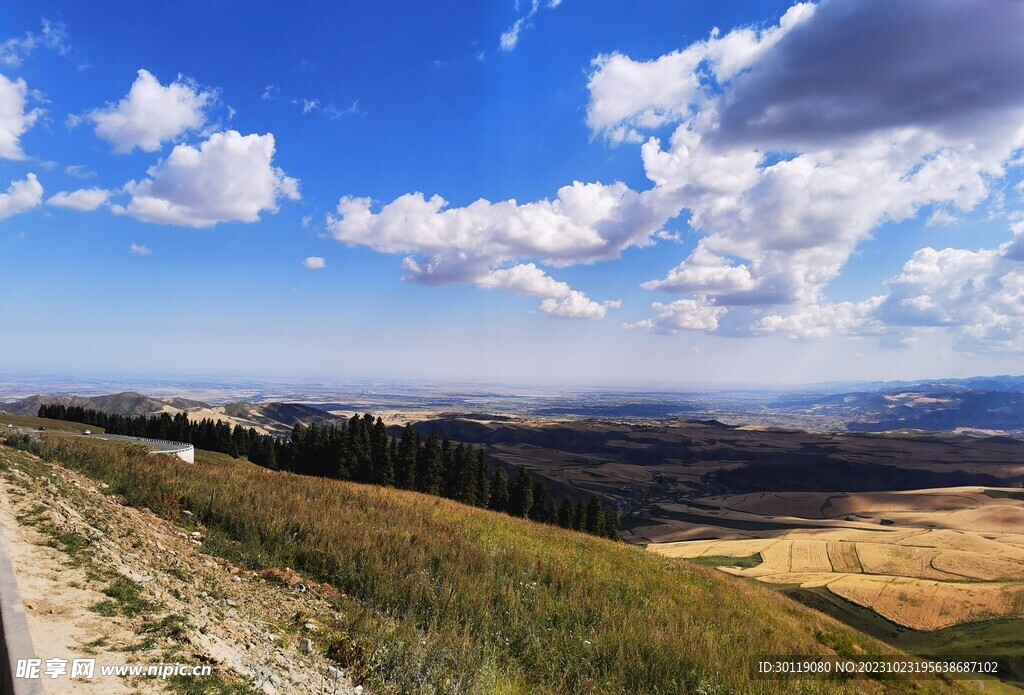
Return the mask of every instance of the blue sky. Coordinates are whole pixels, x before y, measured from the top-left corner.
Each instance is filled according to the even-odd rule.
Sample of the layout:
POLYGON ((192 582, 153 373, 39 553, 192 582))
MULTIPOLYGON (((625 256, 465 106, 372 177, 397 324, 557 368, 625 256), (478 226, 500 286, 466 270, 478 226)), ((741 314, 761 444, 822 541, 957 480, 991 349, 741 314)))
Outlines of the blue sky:
POLYGON ((1013 306, 1024 296, 1020 177, 1024 94, 1014 44, 1022 13, 992 2, 913 3, 897 11, 883 3, 643 2, 519 1, 285 5, 204 0, 174 4, 35 2, 0 7, 0 191, 15 185, 0 202, 0 366, 15 370, 415 378, 534 383, 625 383, 792 382, 1020 373, 1024 318, 1013 306), (876 24, 902 27, 898 46, 876 24), (921 60, 938 41, 948 59, 921 60), (966 97, 949 86, 967 81, 977 88, 966 97))

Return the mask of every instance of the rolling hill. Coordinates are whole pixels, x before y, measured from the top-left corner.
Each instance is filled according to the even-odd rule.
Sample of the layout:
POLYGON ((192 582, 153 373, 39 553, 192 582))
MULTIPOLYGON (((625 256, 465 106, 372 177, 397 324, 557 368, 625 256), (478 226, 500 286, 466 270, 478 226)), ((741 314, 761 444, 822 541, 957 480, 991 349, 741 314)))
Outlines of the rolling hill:
POLYGON ((194 400, 182 398, 164 398, 150 397, 131 391, 92 397, 69 395, 36 395, 6 403, 0 404, 0 412, 30 417, 37 415, 41 405, 59 404, 87 408, 110 414, 129 416, 187 413, 191 420, 209 419, 226 421, 232 425, 254 428, 261 433, 286 435, 295 424, 309 425, 313 423, 323 425, 339 422, 337 417, 321 409, 304 404, 275 402, 259 403, 240 402, 217 406, 194 400))
MULTIPOLYGON (((33 447, 42 460, 0 448, 0 470, 49 478, 56 469, 75 471, 101 483, 114 498, 134 507, 145 507, 201 537, 203 549, 251 570, 299 571, 307 582, 329 583, 335 593, 330 610, 319 615, 309 648, 343 666, 355 681, 380 692, 539 693, 793 693, 793 681, 754 679, 752 661, 767 654, 906 656, 776 592, 700 567, 659 557, 630 546, 509 517, 410 492, 268 471, 240 461, 212 459, 189 465, 172 458, 142 456, 120 446, 79 439, 52 443, 45 438, 33 447)), ((850 680, 814 679, 799 681, 801 693, 958 692, 952 681, 899 676, 850 680)))

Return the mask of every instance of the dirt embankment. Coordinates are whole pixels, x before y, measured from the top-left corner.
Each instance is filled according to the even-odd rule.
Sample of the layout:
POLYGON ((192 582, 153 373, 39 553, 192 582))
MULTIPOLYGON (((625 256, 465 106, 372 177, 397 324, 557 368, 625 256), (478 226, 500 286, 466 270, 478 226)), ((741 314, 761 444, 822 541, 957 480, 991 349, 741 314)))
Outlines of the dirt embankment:
POLYGON ((148 512, 127 507, 82 476, 23 453, 0 448, 0 526, 7 538, 38 658, 95 658, 97 673, 91 681, 70 679, 68 675, 43 682, 48 693, 144 693, 185 691, 189 684, 151 677, 99 676, 100 665, 172 663, 213 665, 213 675, 207 678, 211 693, 360 693, 337 667, 317 652, 318 616, 328 611, 327 595, 332 589, 303 584, 297 574, 281 572, 260 576, 202 552, 203 529, 185 530, 148 512))

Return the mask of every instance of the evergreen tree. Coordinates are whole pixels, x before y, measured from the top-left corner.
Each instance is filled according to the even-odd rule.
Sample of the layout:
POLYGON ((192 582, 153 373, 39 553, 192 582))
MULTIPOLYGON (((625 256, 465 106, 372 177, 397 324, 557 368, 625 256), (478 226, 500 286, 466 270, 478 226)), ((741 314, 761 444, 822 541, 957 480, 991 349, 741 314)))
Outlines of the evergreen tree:
POLYGON ((476 505, 483 507, 487 507, 490 499, 490 487, 488 473, 488 468, 483 450, 479 449, 476 454, 476 505))
POLYGON ((550 509, 552 505, 545 486, 542 482, 538 481, 533 484, 532 491, 532 505, 530 509, 529 516, 532 520, 544 523, 551 523, 552 521, 549 515, 550 509))
POLYGON ((458 487, 457 472, 455 469, 454 458, 451 441, 446 433, 441 443, 441 465, 442 471, 441 490, 439 494, 445 497, 452 498, 456 498, 458 487))
POLYGON ((604 525, 604 531, 606 536, 611 539, 616 541, 621 540, 620 531, 620 521, 617 511, 611 511, 605 512, 604 525))
POLYGON ((419 447, 419 437, 412 428, 410 424, 406 424, 399 445, 395 464, 396 472, 396 485, 402 489, 416 489, 417 455, 419 447))
POLYGON ((528 517, 533 506, 533 487, 531 478, 525 469, 520 468, 516 478, 510 485, 509 492, 509 514, 520 517, 528 517))
POLYGON ((501 468, 496 468, 491 478, 490 485, 490 494, 488 507, 494 511, 507 512, 509 508, 509 479, 507 473, 501 468))
POLYGON ((571 528, 573 517, 573 506, 571 502, 568 498, 565 498, 558 509, 557 517, 558 525, 563 528, 571 528))
POLYGON ((597 535, 601 535, 603 530, 604 515, 600 499, 597 495, 591 495, 586 507, 585 524, 585 530, 589 533, 597 535))
POLYGON ((371 461, 370 482, 380 485, 393 486, 394 478, 393 464, 389 456, 389 445, 387 432, 382 420, 379 416, 373 424, 370 434, 371 461))
POLYGON ((586 520, 586 511, 582 501, 578 501, 573 514, 572 527, 574 530, 581 531, 585 530, 586 520))
POLYGON ((418 491, 428 494, 439 495, 441 491, 443 471, 443 461, 440 442, 435 434, 431 434, 421 451, 417 484, 418 491))

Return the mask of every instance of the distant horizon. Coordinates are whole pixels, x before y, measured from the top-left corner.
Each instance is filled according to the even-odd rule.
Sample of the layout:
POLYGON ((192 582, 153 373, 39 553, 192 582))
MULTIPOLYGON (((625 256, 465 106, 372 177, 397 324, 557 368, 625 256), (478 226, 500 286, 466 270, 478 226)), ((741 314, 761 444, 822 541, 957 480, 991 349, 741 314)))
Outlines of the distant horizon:
MULTIPOLYGON (((125 387, 111 393, 134 391, 144 394, 147 387, 176 388, 187 391, 188 382, 196 382, 205 386, 298 387, 334 389, 376 387, 399 388, 405 384, 419 388, 435 388, 456 391, 461 388, 472 389, 533 389, 541 391, 649 391, 653 393, 665 392, 768 391, 787 391, 863 385, 909 384, 933 382, 954 382, 991 379, 1024 379, 1024 374, 974 374, 962 377, 926 377, 914 379, 845 379, 800 383, 740 382, 560 383, 544 383, 392 378, 378 377, 313 376, 273 376, 246 374, 227 375, 197 374, 105 372, 55 373, 0 370, 0 398, 7 380, 32 383, 35 379, 63 381, 68 388, 62 390, 47 390, 51 394, 74 395, 73 384, 110 381, 112 387, 125 387)), ((53 388, 62 389, 63 385, 53 385, 53 388)))

